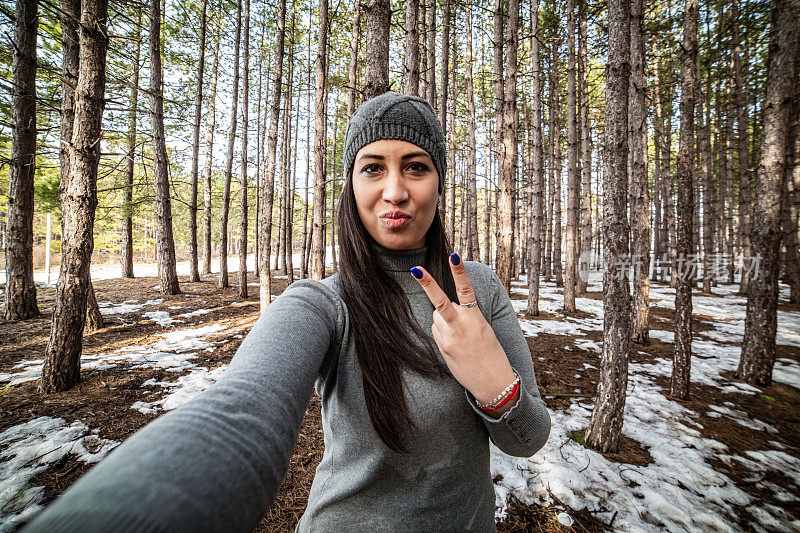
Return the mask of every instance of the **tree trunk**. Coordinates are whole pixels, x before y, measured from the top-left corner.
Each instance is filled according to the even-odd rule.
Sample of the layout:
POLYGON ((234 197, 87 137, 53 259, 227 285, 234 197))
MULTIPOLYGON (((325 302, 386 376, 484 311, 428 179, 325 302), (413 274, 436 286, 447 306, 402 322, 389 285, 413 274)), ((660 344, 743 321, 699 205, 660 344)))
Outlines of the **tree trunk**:
POLYGON ((17 0, 14 39, 12 94, 12 148, 9 178, 9 189, 6 234, 6 298, 5 319, 11 321, 22 320, 38 316, 39 312, 36 300, 36 288, 33 275, 33 235, 35 162, 37 129, 36 104, 36 90, 38 7, 38 0, 17 0))
POLYGON ((202 274, 206 275, 211 273, 211 264, 212 248, 211 244, 212 230, 212 204, 211 200, 212 186, 212 170, 214 135, 216 123, 215 116, 215 106, 217 87, 219 62, 220 28, 218 23, 216 30, 213 68, 211 82, 211 91, 209 102, 208 121, 206 139, 206 154, 204 174, 204 224, 203 243, 204 250, 203 259, 202 274))
POLYGON ((790 287, 790 303, 800 303, 800 248, 798 244, 798 215, 800 211, 800 89, 796 84, 792 114, 792 122, 787 143, 783 211, 783 236, 786 248, 785 269, 785 279, 790 287))
MULTIPOLYGON (((261 107, 264 81, 262 73, 263 57, 265 53, 264 41, 264 37, 266 30, 262 25, 260 37, 258 68, 258 81, 259 79, 257 102, 257 122, 256 129, 257 133, 256 142, 257 146, 256 165, 256 186, 255 191, 256 203, 256 207, 254 227, 254 277, 258 280, 260 271, 260 238, 259 234, 260 226, 259 222, 261 210, 261 205, 262 169, 262 157, 264 150, 264 146, 266 131, 266 106, 264 115, 262 118, 261 107)), ((270 64, 266 69, 270 70, 270 64)))
POLYGON ((662 255, 666 248, 663 238, 662 225, 663 227, 662 211, 664 204, 662 191, 664 179, 663 167, 664 125, 662 106, 662 89, 661 78, 662 74, 661 57, 654 45, 655 66, 653 95, 654 103, 654 152, 655 156, 653 177, 655 198, 653 204, 655 211, 653 228, 655 236, 653 240, 653 255, 655 263, 650 281, 665 280, 662 267, 663 263, 662 255))
MULTIPOLYGON (((740 53, 741 48, 740 44, 739 31, 742 23, 739 19, 739 13, 738 0, 733 0, 731 16, 732 57, 734 92, 737 109, 737 144, 739 192, 739 236, 741 247, 741 252, 745 267, 749 266, 750 262, 749 258, 751 254, 749 237, 751 229, 751 212, 752 204, 749 167, 748 162, 748 145, 749 113, 746 101, 740 53)), ((747 278, 743 276, 739 294, 747 295, 747 278)))
MULTIPOLYGON (((309 241, 310 233, 308 230, 309 196, 310 189, 309 181, 311 158, 310 143, 311 139, 310 134, 310 120, 306 120, 306 135, 305 150, 306 154, 305 177, 305 196, 303 221, 301 275, 301 279, 307 279, 309 271, 310 243, 309 241)), ((310 36, 309 37, 309 58, 307 74, 307 82, 310 86, 311 76, 311 64, 310 57, 311 53, 310 36)), ((308 90, 307 99, 307 109, 311 109, 311 92, 308 90)))
POLYGON ((248 218, 248 158, 249 98, 249 55, 250 11, 250 0, 245 0, 243 58, 243 64, 242 75, 243 79, 242 122, 242 144, 241 167, 241 208, 239 252, 239 282, 238 293, 240 298, 244 299, 248 298, 247 279, 248 218))
POLYGON ((363 91, 365 101, 389 91, 389 34, 391 13, 389 0, 367 0, 364 4, 364 9, 366 32, 365 49, 370 51, 365 58, 366 62, 363 91))
MULTIPOLYGON (((336 251, 336 223, 335 219, 336 195, 336 185, 335 180, 331 179, 331 190, 330 222, 331 254, 334 272, 338 270, 338 265, 336 251)), ((334 139, 339 138, 339 117, 337 112, 335 112, 333 134, 334 139)), ((332 157, 329 164, 336 168, 338 143, 334 143, 332 157)), ((337 93, 337 97, 334 101, 334 109, 338 109, 338 97, 340 93, 337 93)))
POLYGON ((473 64, 472 13, 471 5, 467 4, 465 13, 466 21, 465 27, 466 33, 466 58, 465 62, 466 80, 467 128, 467 188, 465 197, 467 214, 466 221, 467 237, 465 241, 466 245, 465 256, 465 260, 478 261, 480 257, 478 238, 477 186, 476 140, 475 136, 476 126, 476 113, 474 97, 472 68, 473 64))
POLYGON ((436 109, 435 95, 436 93, 435 68, 436 60, 435 62, 436 24, 436 2, 432 1, 427 11, 426 27, 427 45, 426 43, 427 61, 427 72, 426 76, 427 82, 427 93, 423 95, 428 101, 433 109, 436 109))
POLYGON ((229 287, 228 264, 228 222, 230 206, 230 193, 235 140, 238 117, 237 113, 239 93, 239 81, 240 77, 239 68, 240 46, 242 23, 242 0, 237 0, 236 29, 234 44, 234 72, 231 111, 231 122, 229 130, 224 183, 220 230, 220 271, 218 283, 219 288, 225 288, 229 287))
MULTIPOLYGON (((124 174, 123 203, 121 242, 121 255, 122 277, 127 278, 134 278, 133 265, 133 192, 134 164, 136 145, 139 72, 139 64, 141 49, 141 7, 137 7, 137 20, 134 33, 135 41, 134 54, 132 60, 131 87, 130 91, 128 121, 128 131, 126 141, 126 157, 124 174)), ((69 37, 64 39, 64 54, 66 59, 68 46, 77 46, 77 33, 74 27, 69 29, 69 37)), ((71 107, 70 101, 74 97, 66 98, 67 92, 72 93, 73 89, 66 83, 62 83, 63 90, 62 113, 66 108, 65 104, 71 107)), ((76 73, 74 69, 68 69, 65 59, 63 73, 65 78, 74 84, 76 79, 76 73)), ((68 164, 65 169, 62 162, 62 181, 66 183, 65 176, 68 172, 68 164)), ((62 159, 67 152, 65 147, 61 149, 62 159)), ((67 27, 62 17, 62 31, 67 27)), ((70 0, 77 4, 76 0, 70 0)), ((67 139, 71 138, 71 133, 67 139)))
POLYGON ((664 220, 663 233, 664 241, 667 245, 666 254, 668 267, 670 287, 675 287, 676 279, 674 269, 676 258, 676 237, 675 212, 673 200, 673 179, 671 171, 672 108, 672 106, 669 106, 667 116, 666 128, 664 137, 666 141, 664 147, 663 158, 664 171, 662 183, 662 196, 664 199, 664 220))
MULTIPOLYGON (((287 258, 287 281, 288 285, 292 284, 294 280, 293 245, 294 209, 295 204, 296 182, 297 154, 297 149, 299 133, 299 113, 295 113, 295 124, 293 136, 294 142, 293 153, 291 159, 293 161, 290 184, 289 200, 287 242, 288 253, 287 258)), ((290 82, 289 85, 292 86, 292 76, 293 68, 291 68, 289 78, 290 82)), ((297 101, 298 110, 300 106, 300 95, 298 92, 297 101)), ((294 45, 292 45, 292 53, 291 57, 294 57, 294 45)), ((290 101, 289 113, 292 113, 292 106, 290 101)), ((294 19, 294 12, 293 15, 293 28, 295 28, 294 19)))
MULTIPOLYGON (((452 247, 456 247, 455 236, 456 191, 456 134, 455 110, 456 96, 455 91, 450 91, 450 112, 448 118, 450 135, 447 138, 448 145, 447 156, 447 168, 450 169, 449 174, 449 195, 450 199, 449 206, 449 239, 452 247)), ((451 53, 453 60, 450 65, 449 78, 454 80, 457 69, 457 34, 453 34, 451 42, 451 53)), ((451 20, 457 18, 457 13, 454 13, 451 20)))
MULTIPOLYGON (((313 230, 312 241, 312 278, 319 281, 325 277, 325 196, 326 180, 325 171, 327 118, 325 80, 327 73, 326 53, 327 49, 328 27, 328 0, 319 0, 319 35, 316 59, 315 102, 315 142, 314 146, 315 164, 313 230)), ((368 6, 367 11, 368 41, 367 48, 371 50, 370 41, 379 47, 373 50, 376 55, 381 54, 381 44, 370 40, 370 23, 375 23, 368 6)), ((368 78, 373 66, 370 61, 367 65, 368 78)), ((387 29, 387 49, 388 53, 388 27, 387 29)), ((376 83, 371 78, 367 83, 376 83)))
POLYGON ((561 128, 561 112, 560 96, 557 89, 555 96, 555 121, 554 140, 555 144, 554 149, 554 177, 555 177, 553 194, 554 200, 554 211, 552 262, 556 286, 563 287, 564 284, 561 258, 562 242, 562 212, 561 199, 562 193, 561 189, 562 179, 561 128))
MULTIPOLYGON (((356 2, 353 23, 352 35, 350 45, 350 58, 348 66, 347 115, 347 121, 345 127, 346 130, 350 120, 357 107, 357 96, 358 92, 357 83, 357 71, 359 60, 359 45, 361 12, 361 4, 356 2)), ((346 181, 347 177, 345 174, 344 178, 346 181)))
MULTIPOLYGON (((505 72, 496 83, 504 82, 503 95, 498 104, 502 110, 502 119, 500 123, 502 128, 500 156, 500 182, 499 217, 501 224, 501 231, 497 246, 497 273, 506 290, 510 292, 510 284, 513 267, 512 263, 513 245, 513 196, 515 184, 517 161, 517 121, 516 116, 517 94, 516 90, 517 74, 517 56, 519 5, 518 0, 509 0, 504 42, 507 46, 505 57, 505 72)), ((502 20, 502 0, 497 0, 495 7, 495 24, 502 20)), ((495 43, 495 53, 503 57, 503 43, 495 43)))
POLYGON ((576 98, 575 23, 575 12, 574 0, 567 0, 567 56, 568 60, 567 73, 567 131, 568 142, 567 173, 568 178, 567 189, 567 225, 565 235, 565 259, 564 310, 569 313, 576 311, 575 299, 577 264, 577 235, 579 186, 578 171, 578 152, 576 98))
MULTIPOLYGON (((290 37, 290 46, 287 60, 288 64, 287 82, 284 96, 286 103, 286 108, 283 117, 280 160, 280 177, 281 197, 279 213, 280 221, 279 242, 280 250, 280 266, 281 274, 288 277, 291 260, 290 238, 291 228, 291 202, 290 195, 291 191, 290 180, 291 169, 290 158, 290 151, 292 135, 291 126, 291 119, 293 99, 292 90, 294 63, 294 47, 292 38, 290 37)), ((293 1, 291 31, 294 32, 295 10, 293 1)))
POLYGON ((200 281, 198 265, 197 220, 198 173, 200 140, 200 127, 202 107, 203 83, 205 63, 206 23, 207 0, 203 0, 201 10, 199 57, 198 63, 197 86, 195 98, 195 115, 193 127, 193 149, 191 173, 189 212, 189 256, 190 282, 200 281))
POLYGON ((754 212, 758 214, 758 223, 753 225, 750 240, 753 256, 761 259, 758 273, 752 271, 749 287, 742 352, 735 378, 763 388, 771 384, 775 353, 778 287, 778 253, 780 241, 780 218, 781 192, 786 166, 786 156, 795 87, 799 82, 797 58, 800 54, 800 6, 792 0, 776 0, 773 9, 768 62, 767 89, 763 110, 764 116, 756 183, 754 212))
POLYGON ((690 258, 693 248, 694 187, 693 178, 694 144, 694 111, 697 80, 698 0, 686 0, 685 5, 683 25, 683 40, 681 56, 681 80, 680 119, 678 166, 678 208, 677 259, 675 309, 675 347, 670 395, 679 399, 687 399, 689 395, 692 345, 692 290, 694 278, 690 258))
POLYGON ((712 276, 714 269, 713 263, 716 246, 715 240, 716 232, 716 196, 717 198, 715 183, 711 170, 710 137, 710 103, 711 93, 710 76, 708 76, 704 98, 705 106, 705 124, 704 120, 704 112, 702 108, 697 111, 700 122, 698 129, 698 146, 701 158, 701 172, 703 184, 703 293, 710 294, 713 280, 712 276))
POLYGON ((528 285, 529 293, 527 305, 527 314, 535 316, 539 315, 538 301, 539 297, 541 254, 542 255, 543 188, 544 179, 542 166, 543 152, 542 138, 541 93, 540 89, 541 79, 539 40, 539 7, 538 0, 534 0, 530 6, 531 30, 530 45, 532 52, 531 66, 532 70, 532 92, 533 98, 531 122, 531 127, 533 134, 533 151, 532 155, 533 173, 532 223, 530 241, 530 265, 528 273, 528 285))
POLYGON ((403 70, 403 93, 419 96, 420 74, 419 33, 418 22, 419 0, 407 0, 405 12, 405 44, 403 70))
POLYGON ((602 452, 617 452, 623 422, 631 332, 631 305, 629 297, 629 284, 626 270, 609 267, 625 259, 629 251, 629 230, 626 213, 628 177, 627 167, 628 151, 628 99, 630 67, 630 2, 626 0, 608 0, 609 47, 606 82, 606 89, 603 212, 603 240, 605 268, 603 286, 604 298, 604 337, 600 375, 595 403, 584 439, 587 445, 602 452))
POLYGON ((150 56, 151 66, 149 95, 150 101, 150 113, 153 135, 154 180, 156 184, 157 245, 158 265, 160 280, 160 292, 164 295, 180 294, 176 268, 175 248, 173 238, 172 215, 168 174, 169 170, 164 131, 163 95, 161 53, 161 10, 159 1, 153 1, 151 9, 150 32, 150 56))
MULTIPOLYGON (((585 258, 587 267, 592 247, 591 192, 591 183, 592 163, 590 129, 589 112, 589 94, 587 76, 588 57, 587 34, 587 7, 584 3, 580 3, 579 10, 579 33, 580 39, 578 61, 579 59, 579 89, 581 97, 580 116, 581 126, 581 230, 580 257, 585 258)), ((578 293, 583 294, 587 292, 588 268, 585 269, 587 278, 579 277, 578 282, 578 293)))
MULTIPOLYGON (((554 37, 550 46, 551 57, 548 81, 549 79, 548 99, 549 103, 548 110, 548 185, 546 197, 547 199, 546 228, 545 232, 546 236, 544 266, 544 276, 546 281, 551 281, 553 273, 553 237, 555 193, 555 151, 556 137, 554 133, 556 129, 556 104, 558 81, 557 56, 557 41, 554 37)), ((553 17, 551 31, 555 36, 558 30, 557 17, 553 17)), ((554 2, 553 9, 557 8, 554 2)))
MULTIPOLYGON (((281 275, 285 275, 285 258, 283 254, 284 221, 283 210, 283 201, 284 197, 283 186, 283 173, 281 172, 278 183, 279 189, 277 211, 278 216, 276 248, 275 260, 273 266, 273 270, 282 270, 281 275)), ((281 120, 281 136, 283 139, 286 126, 286 116, 284 115, 281 120)), ((283 169, 283 143, 280 149, 280 159, 278 167, 283 169)))
MULTIPOLYGON (((442 36, 442 46, 441 93, 439 103, 439 120, 443 130, 444 136, 448 143, 448 167, 450 170, 449 174, 452 176, 453 172, 453 167, 450 162, 451 158, 450 148, 452 143, 450 138, 452 134, 448 135, 447 109, 449 94, 450 66, 449 56, 450 46, 451 20, 450 0, 444 0, 444 26, 442 36)), ((447 196, 452 193, 452 188, 451 191, 443 190, 439 200, 440 218, 443 222, 447 220, 448 207, 447 196)), ((452 237, 450 243, 452 247, 452 237)))
POLYGON ((97 302, 92 282, 90 280, 87 291, 87 297, 86 320, 84 328, 84 332, 92 332, 104 328, 104 321, 97 302))
MULTIPOLYGON (((85 320, 87 291, 90 284, 90 265, 93 246, 93 229, 95 210, 97 203, 97 172, 100 155, 100 144, 102 116, 104 106, 107 38, 107 3, 103 0, 83 0, 78 28, 79 50, 79 67, 75 95, 75 116, 73 133, 69 151, 70 172, 69 183, 65 185, 62 203, 64 225, 61 267, 57 288, 50 337, 47 345, 39 390, 45 394, 69 389, 80 381, 80 358, 85 320)), ((25 19, 18 8, 18 19, 25 19)))
POLYGON ((633 300, 633 340, 638 344, 649 345, 649 300, 650 284, 649 279, 651 235, 650 230, 650 207, 647 150, 647 117, 645 63, 643 29, 644 19, 643 0, 632 0, 631 5, 631 70, 629 102, 630 178, 632 186, 631 197, 631 215, 633 239, 633 283, 634 287, 633 300))

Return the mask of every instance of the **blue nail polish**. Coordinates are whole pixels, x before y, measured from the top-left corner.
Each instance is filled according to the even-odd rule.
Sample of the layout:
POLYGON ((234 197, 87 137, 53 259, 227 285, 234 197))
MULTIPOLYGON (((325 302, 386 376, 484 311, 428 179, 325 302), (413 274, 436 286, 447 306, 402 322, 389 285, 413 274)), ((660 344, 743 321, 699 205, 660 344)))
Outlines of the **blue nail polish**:
POLYGON ((456 253, 452 253, 450 257, 450 259, 453 265, 456 266, 460 264, 460 258, 458 254, 456 253))
POLYGON ((416 279, 420 279, 423 277, 423 273, 419 268, 415 267, 414 266, 411 270, 411 272, 414 276, 416 279))

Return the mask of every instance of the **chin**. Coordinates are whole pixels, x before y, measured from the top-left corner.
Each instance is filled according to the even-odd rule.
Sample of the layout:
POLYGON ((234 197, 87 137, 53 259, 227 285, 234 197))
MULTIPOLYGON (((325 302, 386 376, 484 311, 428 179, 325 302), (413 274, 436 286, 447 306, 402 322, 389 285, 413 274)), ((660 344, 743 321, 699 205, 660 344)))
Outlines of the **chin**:
POLYGON ((424 246, 424 237, 422 244, 419 244, 419 239, 416 239, 401 235, 391 235, 387 236, 383 236, 380 240, 376 240, 377 243, 385 248, 395 250, 402 250, 417 249, 424 246))

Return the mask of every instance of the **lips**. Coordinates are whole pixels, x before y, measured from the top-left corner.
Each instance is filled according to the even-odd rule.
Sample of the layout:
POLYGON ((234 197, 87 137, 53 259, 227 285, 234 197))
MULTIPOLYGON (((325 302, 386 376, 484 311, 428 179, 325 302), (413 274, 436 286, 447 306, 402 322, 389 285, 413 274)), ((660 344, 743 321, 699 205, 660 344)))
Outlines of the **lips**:
POLYGON ((381 218, 397 219, 400 218, 410 218, 410 215, 407 214, 401 211, 392 211, 381 215, 381 218))
POLYGON ((384 214, 380 216, 380 220, 387 226, 391 228, 399 228, 405 225, 410 221, 411 217, 407 214, 401 211, 393 211, 384 214))

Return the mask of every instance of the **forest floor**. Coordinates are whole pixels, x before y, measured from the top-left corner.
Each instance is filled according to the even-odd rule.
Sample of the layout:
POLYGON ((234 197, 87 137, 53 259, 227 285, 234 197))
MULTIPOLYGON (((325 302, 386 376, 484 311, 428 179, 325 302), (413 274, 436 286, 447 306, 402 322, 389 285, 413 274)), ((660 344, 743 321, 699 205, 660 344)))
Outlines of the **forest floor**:
MULTIPOLYGON (((674 289, 656 282, 651 289, 650 345, 633 345, 622 434, 618 453, 601 454, 581 444, 595 397, 599 372, 603 325, 599 275, 593 273, 588 293, 577 300, 578 314, 564 315, 561 289, 548 282, 541 285, 539 317, 526 316, 527 292, 524 276, 512 284, 511 298, 531 350, 539 388, 554 423, 546 446, 532 458, 508 457, 491 444, 492 475, 495 483, 498 531, 778 531, 800 531, 800 383, 800 306, 788 304, 787 288, 782 285, 778 317, 778 346, 772 386, 757 388, 736 381, 733 377, 741 349, 746 304, 733 285, 718 285, 710 296, 694 293, 692 381, 689 401, 668 398, 674 337, 674 289)), ((95 279, 94 286, 107 327, 84 336, 81 384, 72 390, 44 397, 36 392, 55 295, 54 287, 39 287, 38 297, 41 317, 21 323, 0 323, 0 532, 12 531, 25 523, 123 440, 164 412, 188 401, 218 379, 259 314, 257 279, 250 278, 250 298, 239 299, 234 271, 229 289, 217 289, 215 275, 193 284, 181 277, 182 295, 160 297, 157 278, 95 279)), ((324 451, 319 397, 312 395, 285 481, 256 531, 291 531, 303 512, 314 473, 324 451)), ((273 293, 285 290, 286 277, 273 278, 273 293)))

